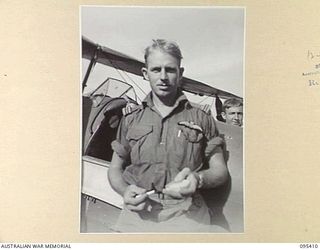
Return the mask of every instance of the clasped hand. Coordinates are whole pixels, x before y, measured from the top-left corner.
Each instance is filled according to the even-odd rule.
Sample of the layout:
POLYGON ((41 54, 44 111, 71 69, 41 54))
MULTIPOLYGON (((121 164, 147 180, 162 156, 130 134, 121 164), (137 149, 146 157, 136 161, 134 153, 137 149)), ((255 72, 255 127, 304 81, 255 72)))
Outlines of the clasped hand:
POLYGON ((124 203, 127 208, 132 211, 141 211, 145 208, 146 204, 146 197, 147 199, 146 189, 141 188, 135 185, 129 185, 126 189, 123 196, 124 203))
MULTIPOLYGON (((198 184, 198 179, 195 173, 193 173, 189 168, 185 168, 179 172, 172 182, 168 183, 165 187, 162 192, 165 194, 177 199, 182 199, 182 198, 190 196, 194 194, 197 188, 198 184)), ((126 189, 123 196, 124 203, 129 210, 134 211, 140 211, 144 210, 146 206, 147 200, 146 200, 148 196, 146 192, 147 190, 139 187, 135 185, 129 185, 126 189)))
POLYGON ((194 194, 197 188, 198 184, 198 179, 195 173, 193 172, 188 168, 185 168, 179 172, 172 182, 168 183, 165 187, 162 192, 174 198, 179 199, 190 196, 194 194))

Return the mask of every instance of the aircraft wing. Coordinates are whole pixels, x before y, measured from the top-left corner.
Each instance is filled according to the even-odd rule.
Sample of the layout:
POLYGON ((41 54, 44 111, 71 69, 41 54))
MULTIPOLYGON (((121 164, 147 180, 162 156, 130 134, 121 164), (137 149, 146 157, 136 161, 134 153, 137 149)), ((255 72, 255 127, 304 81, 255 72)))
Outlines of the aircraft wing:
MULTIPOLYGON (((143 77, 142 76, 141 68, 144 66, 144 63, 134 58, 119 52, 95 43, 86 38, 87 37, 82 36, 82 57, 92 61, 94 57, 96 62, 118 69, 143 77)), ((189 92, 200 95, 211 96, 217 95, 221 98, 229 98, 233 97, 237 98, 242 99, 242 98, 233 94, 213 87, 198 81, 183 77, 181 85, 183 90, 189 92)))
POLYGON ((242 99, 242 98, 233 94, 213 87, 198 81, 184 77, 183 76, 182 83, 182 89, 185 91, 192 93, 197 94, 201 96, 204 95, 209 96, 213 96, 217 95, 221 98, 225 98, 225 99, 234 97, 235 98, 242 99))
POLYGON ((100 45, 94 43, 88 39, 82 36, 82 57, 90 60, 95 57, 97 62, 117 69, 123 70, 130 73, 137 75, 142 76, 141 68, 144 66, 144 63, 139 61, 136 59, 119 52, 100 45))

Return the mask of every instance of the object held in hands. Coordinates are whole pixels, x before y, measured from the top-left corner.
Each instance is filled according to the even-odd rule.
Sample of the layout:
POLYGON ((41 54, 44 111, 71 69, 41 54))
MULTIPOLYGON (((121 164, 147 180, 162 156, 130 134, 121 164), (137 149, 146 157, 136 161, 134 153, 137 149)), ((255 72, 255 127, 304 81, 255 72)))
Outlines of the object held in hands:
POLYGON ((181 191, 189 187, 191 183, 190 180, 186 179, 185 179, 181 181, 175 181, 167 184, 163 191, 163 193, 171 196, 174 198, 180 199, 183 198, 182 192, 181 191))
MULTIPOLYGON (((147 196, 154 194, 155 192, 155 190, 151 190, 145 193, 146 194, 149 195, 147 196)), ((139 194, 134 197, 137 198, 138 198, 142 196, 143 195, 145 194, 143 194, 139 194)))

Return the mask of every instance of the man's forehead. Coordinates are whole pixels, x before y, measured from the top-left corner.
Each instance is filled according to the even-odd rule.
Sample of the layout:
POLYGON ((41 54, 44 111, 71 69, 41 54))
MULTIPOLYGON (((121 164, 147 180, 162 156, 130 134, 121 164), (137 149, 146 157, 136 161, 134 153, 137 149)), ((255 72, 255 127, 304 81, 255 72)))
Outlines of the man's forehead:
POLYGON ((240 110, 242 113, 243 109, 243 106, 234 106, 227 108, 227 111, 239 112, 240 110))
POLYGON ((161 63, 165 62, 169 64, 176 64, 180 65, 180 63, 179 59, 167 52, 160 49, 153 49, 148 56, 147 59, 146 63, 150 63, 154 64, 161 63))

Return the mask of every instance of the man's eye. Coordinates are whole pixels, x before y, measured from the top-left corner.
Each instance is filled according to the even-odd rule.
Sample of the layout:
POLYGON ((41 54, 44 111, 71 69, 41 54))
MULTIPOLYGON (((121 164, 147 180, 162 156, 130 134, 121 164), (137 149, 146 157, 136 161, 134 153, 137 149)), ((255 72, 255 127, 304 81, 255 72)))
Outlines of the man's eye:
POLYGON ((153 68, 152 71, 153 72, 157 73, 161 71, 161 69, 159 68, 153 68))
POLYGON ((174 68, 166 68, 167 73, 175 73, 176 71, 176 69, 174 68))

